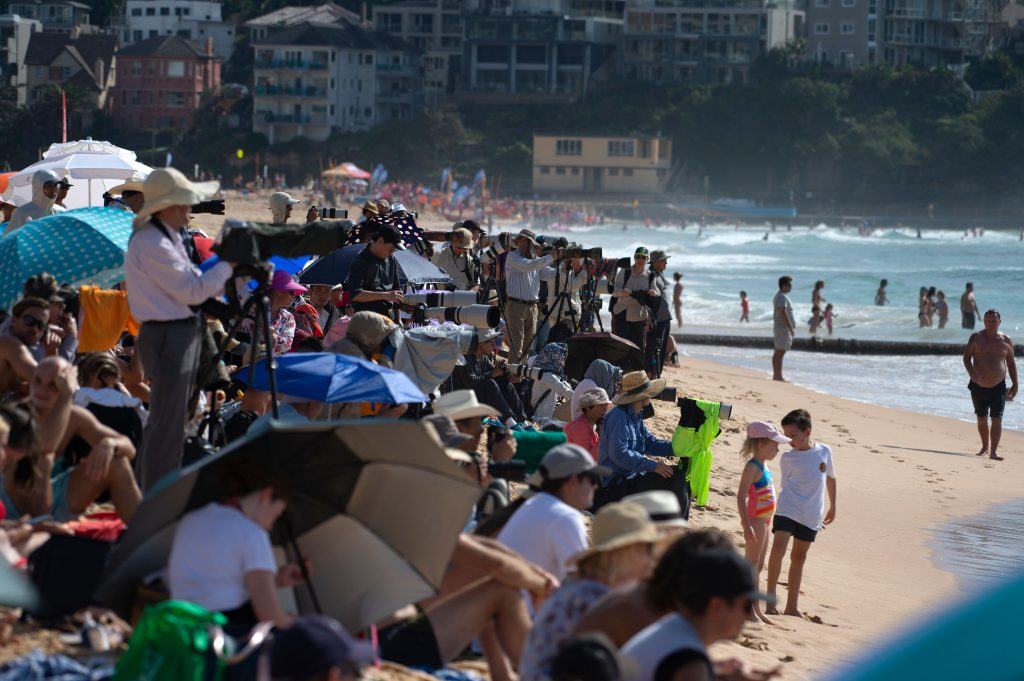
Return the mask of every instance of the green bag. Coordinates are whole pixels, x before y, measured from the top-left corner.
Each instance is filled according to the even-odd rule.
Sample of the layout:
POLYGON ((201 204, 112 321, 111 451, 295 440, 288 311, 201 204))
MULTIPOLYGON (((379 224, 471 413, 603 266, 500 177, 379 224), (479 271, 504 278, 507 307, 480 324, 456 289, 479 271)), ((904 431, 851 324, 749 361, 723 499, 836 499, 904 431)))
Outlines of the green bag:
POLYGON ((221 629, 228 621, 224 615, 184 601, 166 601, 147 608, 135 629, 128 648, 116 665, 114 681, 222 681, 226 665, 215 651, 215 638, 224 638, 221 629))
POLYGON ((525 462, 527 475, 531 474, 536 470, 544 456, 552 447, 566 442, 568 437, 561 431, 511 431, 517 442, 517 451, 513 458, 525 462))

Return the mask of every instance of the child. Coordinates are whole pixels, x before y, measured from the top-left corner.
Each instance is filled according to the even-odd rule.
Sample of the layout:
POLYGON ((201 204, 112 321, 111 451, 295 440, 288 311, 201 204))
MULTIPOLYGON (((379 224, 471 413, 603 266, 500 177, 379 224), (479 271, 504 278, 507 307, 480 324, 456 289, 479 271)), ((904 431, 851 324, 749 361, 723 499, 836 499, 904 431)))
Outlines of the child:
MULTIPOLYGON (((812 424, 810 415, 806 410, 798 409, 787 414, 782 421, 783 433, 792 440, 793 449, 783 454, 780 463, 782 489, 778 499, 773 524, 774 540, 768 564, 768 592, 775 595, 783 561, 791 536, 794 541, 788 578, 786 607, 783 614, 803 617, 797 606, 804 565, 809 548, 819 530, 833 522, 836 514, 836 480, 831 450, 828 446, 811 441, 812 424), (825 497, 827 491, 830 506, 825 512, 825 497)), ((769 607, 766 614, 779 614, 775 607, 769 607)))
POLYGON ((809 331, 812 336, 817 334, 821 321, 821 308, 816 303, 812 309, 812 315, 809 321, 809 331))
POLYGON ((682 327, 682 319, 681 314, 682 304, 681 297, 683 290, 683 286, 681 282, 682 274, 676 271, 673 275, 675 282, 673 293, 673 302, 677 326, 678 327, 682 327))
MULTIPOLYGON (((737 492, 737 504, 745 540, 745 558, 755 569, 755 583, 759 582, 759 577, 764 565, 768 544, 768 525, 776 507, 776 497, 772 474, 766 463, 777 456, 780 444, 790 444, 791 440, 783 435, 770 422, 754 421, 747 426, 747 437, 740 450, 741 457, 747 460, 742 472, 737 492)), ((771 623, 760 610, 760 603, 755 603, 753 617, 767 624, 771 623)))
POLYGON ((827 329, 828 334, 830 337, 833 333, 833 321, 835 316, 833 310, 833 304, 830 303, 826 305, 824 315, 824 319, 827 329))
POLYGON ((749 322, 749 301, 745 290, 741 290, 740 293, 741 311, 741 315, 740 322, 749 322))
POLYGON ((949 309, 944 292, 940 290, 937 294, 938 300, 936 304, 936 308, 939 318, 938 328, 942 329, 945 328, 949 314, 949 309))

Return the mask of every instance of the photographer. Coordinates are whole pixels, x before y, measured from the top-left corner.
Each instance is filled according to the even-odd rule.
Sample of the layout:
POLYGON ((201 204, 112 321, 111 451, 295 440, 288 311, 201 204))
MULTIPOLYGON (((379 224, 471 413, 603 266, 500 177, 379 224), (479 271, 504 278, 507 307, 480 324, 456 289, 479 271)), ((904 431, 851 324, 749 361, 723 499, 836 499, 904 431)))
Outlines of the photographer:
POLYGON ((656 250, 652 252, 649 265, 650 269, 651 290, 658 292, 657 306, 653 312, 654 317, 646 339, 645 365, 649 376, 653 378, 660 378, 664 365, 672 318, 672 288, 664 275, 668 257, 662 250, 656 250))
POLYGON ((477 345, 473 353, 465 355, 465 365, 455 367, 452 374, 452 390, 473 390, 479 401, 494 408, 499 412, 503 423, 510 426, 516 423, 523 423, 526 419, 523 404, 508 375, 504 363, 498 363, 494 361, 496 339, 501 335, 499 331, 491 329, 477 331, 477 345))
POLYGON ((538 347, 547 343, 564 341, 575 333, 582 311, 580 292, 588 283, 591 272, 589 264, 585 266, 583 259, 580 255, 575 255, 570 260, 566 260, 556 267, 545 268, 542 272, 541 279, 547 282, 547 294, 545 304, 545 312, 550 316, 538 332, 538 347))
POLYGON ((402 293, 405 283, 393 254, 401 242, 399 232, 389 225, 382 225, 377 230, 372 241, 353 259, 346 282, 346 288, 351 296, 351 304, 355 311, 373 311, 388 316, 403 302, 404 298, 402 293))
POLYGON ((571 385, 564 380, 565 363, 567 358, 568 350, 567 345, 563 343, 549 343, 543 346, 531 363, 532 368, 544 370, 543 374, 538 380, 534 380, 531 391, 531 403, 533 411, 533 420, 538 422, 544 419, 553 419, 558 400, 570 400, 573 390, 571 385))
POLYGON ((456 290, 475 290, 479 289, 480 265, 479 259, 473 254, 475 241, 471 232, 464 228, 455 228, 452 233, 450 241, 437 250, 431 260, 436 265, 451 277, 456 290))
POLYGON ((628 270, 622 270, 616 275, 613 296, 617 298, 616 313, 620 318, 619 325, 623 332, 623 337, 632 342, 640 349, 644 349, 647 330, 652 314, 647 304, 636 299, 646 293, 650 296, 657 296, 657 291, 651 291, 653 279, 644 269, 649 257, 648 250, 644 247, 638 247, 635 252, 633 266, 628 270))
POLYGON ((162 477, 180 466, 183 450, 187 405, 198 370, 201 339, 201 319, 192 308, 221 293, 233 270, 233 263, 223 261, 201 274, 192 261, 183 240, 181 230, 187 225, 191 206, 210 198, 218 190, 218 182, 193 183, 174 168, 155 169, 144 182, 145 204, 136 216, 125 259, 125 280, 129 305, 133 316, 142 323, 137 348, 151 389, 150 412, 139 457, 140 484, 144 491, 150 488, 162 477))
MULTIPOLYGON (((293 199, 288 193, 282 192, 275 192, 269 196, 269 207, 272 217, 271 224, 279 225, 284 224, 289 220, 292 214, 294 205, 298 204, 299 200, 293 199)), ((313 222, 319 219, 319 209, 315 206, 311 206, 307 212, 306 219, 306 223, 313 222)))
POLYGON ((522 229, 516 237, 515 244, 517 250, 509 252, 505 264, 506 289, 507 299, 505 307, 506 321, 509 333, 509 362, 519 363, 530 354, 533 339, 537 329, 540 280, 541 270, 557 261, 558 251, 554 250, 551 254, 537 258, 533 258, 533 249, 539 246, 534 233, 527 229, 522 229))

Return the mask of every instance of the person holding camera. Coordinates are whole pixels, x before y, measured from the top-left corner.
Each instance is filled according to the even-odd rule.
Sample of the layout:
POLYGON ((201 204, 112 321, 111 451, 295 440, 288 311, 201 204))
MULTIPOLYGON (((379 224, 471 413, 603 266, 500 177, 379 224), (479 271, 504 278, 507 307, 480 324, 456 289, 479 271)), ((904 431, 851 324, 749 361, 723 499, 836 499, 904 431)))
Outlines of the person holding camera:
MULTIPOLYGON (((300 201, 292 198, 287 192, 275 192, 269 196, 269 207, 272 217, 271 224, 278 225, 285 224, 290 218, 292 214, 294 206, 300 201)), ((306 223, 313 222, 319 219, 319 210, 317 206, 310 206, 306 216, 306 223)))
POLYGON ((141 489, 148 490, 162 477, 180 467, 183 451, 187 406, 198 371, 202 333, 202 319, 194 307, 222 292, 233 271, 234 264, 223 260, 202 274, 194 264, 184 242, 181 230, 187 226, 191 206, 211 198, 220 186, 217 182, 193 183, 174 167, 153 170, 144 183, 145 203, 134 219, 124 265, 127 296, 132 315, 141 323, 137 347, 145 374, 151 383, 150 416, 145 428, 138 469, 141 489))
POLYGON ((648 250, 642 246, 637 248, 634 254, 634 263, 629 270, 620 270, 616 277, 613 294, 617 300, 616 313, 620 318, 619 326, 623 331, 623 337, 632 342, 640 349, 644 350, 647 330, 652 316, 651 310, 647 303, 646 296, 657 297, 657 290, 652 290, 653 278, 644 270, 649 258, 648 250))
POLYGON ((598 447, 600 464, 614 472, 602 481, 603 488, 597 492, 595 507, 619 500, 628 495, 653 490, 669 490, 677 495, 684 518, 688 518, 690 502, 690 489, 685 477, 685 469, 678 466, 676 462, 668 463, 665 459, 674 458, 672 442, 654 437, 643 421, 655 413, 650 400, 663 391, 667 382, 663 379, 650 380, 643 371, 634 371, 623 375, 621 386, 613 400, 616 406, 605 415, 598 447))
POLYGON ((479 401, 494 408, 499 412, 503 423, 509 426, 526 421, 525 411, 518 393, 513 385, 504 362, 495 362, 495 343, 502 333, 495 329, 482 329, 477 331, 477 343, 472 353, 465 355, 465 365, 454 367, 451 382, 453 390, 473 390, 479 401))
POLYGON ((517 234, 515 241, 516 250, 509 252, 505 263, 506 295, 505 313, 509 336, 509 362, 520 363, 530 354, 533 339, 536 335, 541 271, 558 260, 558 249, 553 250, 551 254, 536 258, 533 254, 533 249, 540 246, 532 230, 524 229, 517 234))
POLYGON ((389 225, 381 225, 377 230, 372 241, 353 259, 346 281, 346 287, 351 296, 350 302, 355 311, 371 311, 390 316, 404 300, 402 291, 406 282, 400 271, 393 254, 401 242, 401 237, 397 230, 389 225))
POLYGON ((538 331, 538 347, 547 343, 564 341, 575 333, 582 311, 580 292, 590 280, 590 266, 585 264, 580 254, 576 253, 573 257, 562 262, 556 267, 545 268, 541 275, 542 280, 547 282, 547 294, 545 304, 546 312, 549 316, 542 329, 538 331))
POLYGON ((647 335, 645 361, 650 378, 660 378, 664 366, 672 318, 672 289, 664 274, 669 256, 659 249, 651 253, 649 267, 650 290, 658 292, 658 299, 654 301, 653 319, 647 335))
POLYGON ((480 262, 473 252, 475 241, 471 232, 467 229, 459 227, 452 231, 450 240, 435 252, 431 261, 451 277, 456 290, 475 290, 479 289, 480 262))

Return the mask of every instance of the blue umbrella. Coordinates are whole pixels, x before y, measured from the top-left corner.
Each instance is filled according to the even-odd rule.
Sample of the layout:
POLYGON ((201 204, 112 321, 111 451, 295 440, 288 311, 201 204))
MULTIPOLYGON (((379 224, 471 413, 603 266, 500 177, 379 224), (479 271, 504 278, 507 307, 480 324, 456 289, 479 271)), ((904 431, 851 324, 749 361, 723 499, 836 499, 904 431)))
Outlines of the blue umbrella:
MULTIPOLYGON (((289 258, 274 255, 268 261, 274 265, 275 270, 282 270, 286 271, 290 274, 294 275, 301 271, 308 261, 310 256, 304 256, 296 258, 289 258)), ((218 255, 212 255, 199 266, 199 269, 204 272, 220 262, 218 255)))
MULTIPOLYGON (((345 282, 353 259, 365 248, 367 244, 353 244, 336 250, 318 260, 309 266, 300 274, 299 280, 303 285, 318 284, 334 285, 345 282)), ((451 282, 451 277, 427 259, 408 250, 399 250, 394 253, 400 273, 409 284, 417 285, 430 284, 446 284, 451 282)))
POLYGON ((21 228, 0 238, 0 305, 8 306, 19 297, 25 279, 42 272, 49 272, 60 282, 76 286, 90 283, 106 288, 123 279, 124 257, 132 231, 131 224, 135 214, 114 208, 91 207, 67 211, 31 221, 21 228))
MULTIPOLYGON (((328 403, 369 402, 381 402, 392 404, 427 402, 427 398, 405 374, 353 356, 325 352, 321 353, 291 353, 276 358, 278 367, 276 373, 277 389, 280 394, 328 403)), ((252 382, 249 384, 250 368, 246 367, 235 373, 234 378, 259 390, 269 390, 265 360, 259 360, 253 369, 252 382)))

